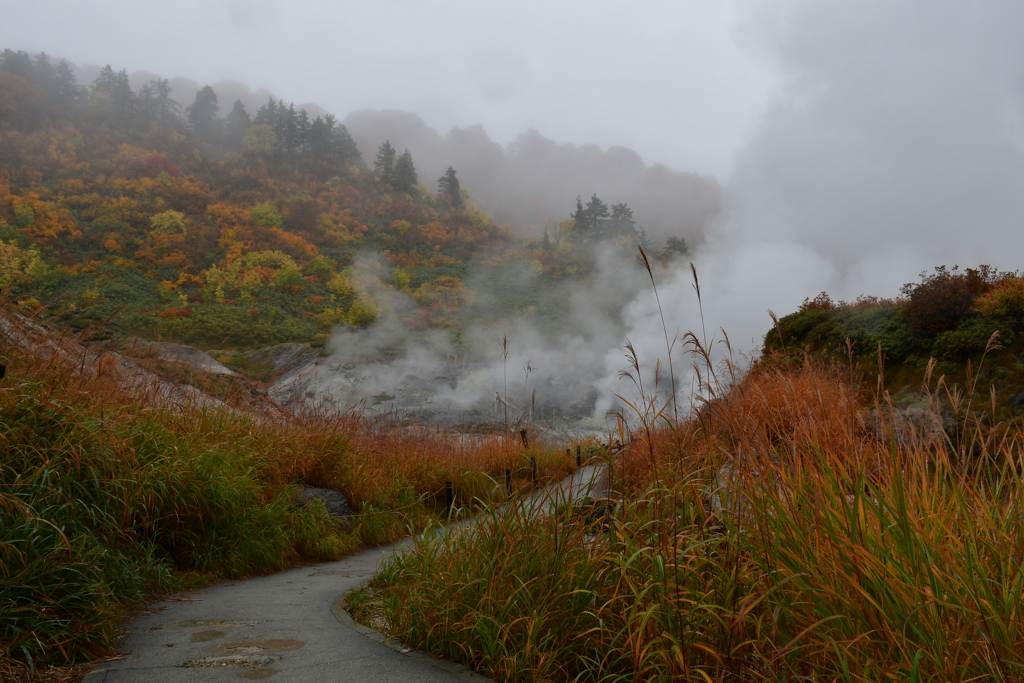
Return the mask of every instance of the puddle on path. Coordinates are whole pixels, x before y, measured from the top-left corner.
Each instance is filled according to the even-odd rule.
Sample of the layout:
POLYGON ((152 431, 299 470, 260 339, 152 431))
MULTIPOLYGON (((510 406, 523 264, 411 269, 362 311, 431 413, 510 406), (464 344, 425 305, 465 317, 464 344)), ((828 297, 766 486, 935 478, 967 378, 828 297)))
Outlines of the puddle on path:
POLYGON ((240 667, 254 669, 260 669, 277 661, 280 658, 272 655, 263 655, 251 654, 249 655, 231 655, 215 657, 210 657, 197 660, 191 660, 182 665, 185 668, 209 668, 232 667, 240 667))
POLYGON ((189 642, 196 643, 209 642, 226 635, 226 631, 209 630, 201 631, 192 634, 189 642))
POLYGON ((255 680, 269 678, 279 673, 279 670, 272 668, 257 669, 259 670, 240 672, 236 674, 237 677, 246 679, 255 680))
POLYGON ((297 650, 302 648, 307 644, 303 641, 284 639, 254 639, 249 640, 227 643, 210 648, 208 651, 214 654, 273 654, 297 650))
POLYGON ((254 639, 221 644, 206 650, 215 656, 185 662, 183 668, 204 668, 237 667, 256 670, 250 675, 238 674, 246 678, 262 678, 269 677, 277 673, 276 669, 266 668, 280 659, 280 653, 294 651, 302 648, 307 644, 303 641, 284 639, 254 639), (257 676, 258 672, 267 672, 257 676))
POLYGON ((227 621, 219 619, 191 619, 176 622, 169 624, 168 628, 179 629, 187 629, 207 627, 232 627, 256 625, 264 622, 251 620, 247 621, 236 621, 238 620, 227 621))

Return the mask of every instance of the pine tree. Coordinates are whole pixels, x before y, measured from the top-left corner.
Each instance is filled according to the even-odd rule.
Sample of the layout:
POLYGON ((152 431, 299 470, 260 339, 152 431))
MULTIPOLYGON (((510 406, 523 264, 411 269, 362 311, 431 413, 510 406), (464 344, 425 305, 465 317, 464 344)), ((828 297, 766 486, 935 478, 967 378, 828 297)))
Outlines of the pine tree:
POLYGON ((607 226, 607 237, 627 237, 637 243, 639 233, 638 233, 632 210, 624 203, 618 203, 612 206, 611 216, 607 226))
POLYGON ((33 79, 33 67, 30 55, 26 52, 21 50, 15 51, 8 49, 4 49, 0 56, 0 69, 31 82, 33 79))
POLYGON ((677 257, 685 256, 689 254, 689 247, 685 239, 681 237, 669 237, 663 250, 663 257, 666 261, 671 260, 677 257))
POLYGON ((62 59, 58 64, 55 71, 54 90, 54 99, 59 104, 66 107, 70 107, 80 102, 84 95, 85 89, 78 85, 77 77, 67 61, 62 59))
POLYGON ((585 243, 591 240, 591 227, 589 223, 588 215, 582 203, 580 196, 577 196, 576 205, 576 209, 570 216, 574 222, 572 229, 572 235, 573 241, 578 242, 585 243))
POLYGON ((278 115, 277 124, 275 130, 280 148, 285 154, 291 156, 298 150, 300 144, 298 115, 292 102, 286 110, 281 103, 278 108, 278 115))
POLYGON ((53 86, 55 79, 55 70, 48 56, 45 52, 40 52, 36 57, 31 71, 32 75, 31 81, 41 86, 46 92, 49 97, 53 98, 53 86))
POLYGON ((328 114, 324 120, 327 130, 328 157, 336 162, 361 164, 361 156, 357 146, 345 126, 337 124, 336 119, 333 114, 328 114))
POLYGON ((402 192, 413 193, 416 189, 418 182, 418 177, 413 162, 411 154, 407 148, 403 153, 396 161, 394 167, 393 187, 397 190, 402 192))
POLYGON ((274 128, 277 116, 277 103, 273 97, 270 97, 267 104, 262 106, 258 111, 253 122, 254 125, 269 125, 274 128))
POLYGON ((164 127, 172 127, 180 123, 180 105, 170 97, 171 88, 168 80, 159 78, 151 81, 141 88, 139 94, 140 110, 146 124, 153 124, 164 127))
POLYGON ((108 98, 110 117, 114 123, 127 126, 131 123, 135 115, 138 103, 134 93, 131 89, 127 72, 124 68, 119 72, 114 72, 112 68, 108 63, 101 71, 93 86, 93 92, 108 98))
POLYGON ((394 180, 396 152, 387 139, 379 148, 374 165, 374 171, 379 180, 386 185, 392 185, 394 180))
POLYGON ((243 104, 240 100, 236 100, 231 111, 227 116, 225 120, 225 142, 230 149, 241 149, 244 143, 245 135, 252 123, 252 122, 243 104))
POLYGON ((641 228, 634 231, 632 237, 635 245, 640 247, 646 252, 651 252, 653 248, 653 243, 648 237, 645 229, 641 228))
POLYGON ((460 191, 460 184, 453 167, 449 166, 444 175, 438 179, 438 196, 449 201, 452 207, 457 208, 461 208, 463 203, 460 191))
POLYGON ((196 95, 194 103, 186 111, 186 115, 189 129, 191 133, 201 140, 212 141, 217 137, 221 123, 217 115, 219 109, 216 94, 211 86, 206 85, 196 95))
POLYGON ((607 237, 609 211, 607 206, 595 193, 584 207, 579 197, 577 197, 576 210, 572 216, 575 221, 572 233, 574 242, 585 243, 595 243, 607 237))
POLYGON ((589 219, 594 227, 598 226, 609 217, 609 211, 608 206, 594 193, 585 208, 589 219))
POLYGON ((48 55, 44 52, 37 54, 34 59, 27 52, 5 49, 0 54, 0 70, 13 74, 41 87, 46 93, 50 103, 60 107, 69 108, 79 103, 83 96, 85 90, 77 84, 77 79, 66 60, 61 60, 55 66, 48 55))
POLYGON ((295 117, 295 151, 300 154, 312 151, 310 143, 311 133, 311 123, 308 115, 305 110, 300 110, 295 117))

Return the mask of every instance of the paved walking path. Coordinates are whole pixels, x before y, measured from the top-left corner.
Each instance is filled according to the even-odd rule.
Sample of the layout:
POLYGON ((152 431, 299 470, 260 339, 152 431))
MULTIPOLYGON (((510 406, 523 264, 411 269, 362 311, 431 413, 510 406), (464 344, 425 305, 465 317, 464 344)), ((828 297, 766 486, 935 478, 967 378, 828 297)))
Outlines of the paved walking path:
MULTIPOLYGON (((215 585, 209 588, 172 597, 153 607, 157 610, 132 620, 122 646, 123 658, 105 664, 85 678, 85 683, 211 683, 226 681, 273 679, 273 683, 343 683, 488 681, 458 665, 411 651, 404 654, 343 623, 347 621, 338 601, 345 592, 373 577, 385 557, 411 541, 407 540, 351 555, 337 562, 300 567, 277 574, 215 585)), ((552 487, 523 500, 522 504, 542 515, 552 510, 557 502, 604 491, 604 467, 589 465, 552 487)))

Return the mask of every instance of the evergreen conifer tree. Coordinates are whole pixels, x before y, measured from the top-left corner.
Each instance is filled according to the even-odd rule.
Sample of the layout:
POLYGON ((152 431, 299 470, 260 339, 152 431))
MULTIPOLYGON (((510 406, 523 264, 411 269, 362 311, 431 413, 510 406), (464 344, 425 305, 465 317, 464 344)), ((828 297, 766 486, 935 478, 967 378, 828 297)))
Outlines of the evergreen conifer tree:
POLYGON ((33 67, 31 58, 29 54, 22 50, 15 51, 8 49, 4 49, 0 56, 0 68, 5 71, 31 82, 33 79, 33 67))
POLYGON ((245 135, 252 123, 250 118, 243 104, 240 100, 236 100, 231 111, 227 116, 225 120, 225 141, 228 147, 232 149, 241 149, 244 143, 245 135))
POLYGON ((157 79, 151 81, 140 89, 139 96, 140 110, 145 123, 166 127, 172 127, 180 122, 180 105, 170 97, 171 88, 167 79, 157 79))
POLYGON ((216 94, 211 86, 206 85, 196 95, 194 103, 186 110, 186 116, 190 132, 201 140, 212 141, 217 137, 221 123, 217 115, 219 108, 216 94))
POLYGON ((574 242, 585 243, 595 243, 605 238, 607 234, 609 211, 607 205, 594 193, 585 207, 578 196, 576 210, 572 215, 575 222, 572 233, 574 242))
MULTIPOLYGON (((627 237, 637 242, 639 234, 633 216, 633 211, 624 203, 618 203, 612 206, 611 215, 607 227, 607 236, 612 237, 627 237)), ((647 246, 645 243, 640 246, 647 246)))
POLYGON ((418 177, 413 162, 411 154, 407 148, 400 157, 396 160, 394 168, 394 176, 392 184, 395 189, 402 192, 412 193, 416 189, 418 182, 418 177))
POLYGON ((68 107, 75 105, 81 100, 85 91, 82 87, 78 85, 77 77, 67 61, 62 59, 58 64, 55 71, 54 90, 54 98, 57 103, 63 106, 68 107))
POLYGON ((574 223, 572 230, 572 237, 574 242, 578 242, 585 243, 591 239, 590 231, 591 232, 587 213, 584 208, 580 196, 577 196, 576 205, 576 210, 570 215, 574 223))
POLYGON ((461 187, 455 171, 453 167, 449 166, 444 175, 438 179, 438 195, 443 199, 447 199, 453 208, 461 208, 463 203, 460 191, 461 187))
POLYGON ((685 239, 681 237, 668 237, 663 252, 663 258, 666 260, 671 260, 677 257, 689 255, 689 248, 685 239))
POLYGON ((374 165, 374 171, 379 180, 384 184, 391 185, 394 179, 396 154, 395 150, 387 139, 379 148, 374 165))
POLYGON ((130 86, 127 70, 123 69, 119 72, 114 72, 112 68, 108 63, 101 71, 93 86, 94 93, 99 93, 109 99, 111 120, 115 123, 126 126, 131 124, 137 108, 137 100, 130 86))

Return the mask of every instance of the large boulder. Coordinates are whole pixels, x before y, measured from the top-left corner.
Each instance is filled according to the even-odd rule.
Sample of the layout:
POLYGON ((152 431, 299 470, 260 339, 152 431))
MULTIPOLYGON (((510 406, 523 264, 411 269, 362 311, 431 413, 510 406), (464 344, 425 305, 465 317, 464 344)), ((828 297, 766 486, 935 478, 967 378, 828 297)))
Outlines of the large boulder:
POLYGON ((355 514, 350 507, 344 494, 337 490, 300 485, 294 499, 296 506, 301 508, 308 504, 315 499, 322 500, 329 515, 345 526, 351 526, 351 517, 355 514))
POLYGON ((862 416, 865 430, 884 443, 895 442, 900 449, 921 450, 936 450, 946 441, 947 430, 953 427, 953 418, 937 407, 925 404, 916 404, 906 407, 894 407, 886 406, 865 411, 862 416))
POLYGON ((763 456, 754 448, 736 454, 724 462, 718 469, 704 496, 705 503, 712 516, 720 519, 729 518, 736 522, 753 520, 755 513, 755 502, 747 496, 751 491, 764 492, 771 491, 782 496, 788 488, 779 481, 778 471, 779 463, 776 455, 763 456), (759 483, 764 489, 751 486, 754 482, 759 483))

